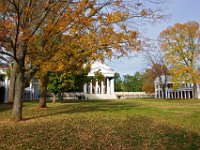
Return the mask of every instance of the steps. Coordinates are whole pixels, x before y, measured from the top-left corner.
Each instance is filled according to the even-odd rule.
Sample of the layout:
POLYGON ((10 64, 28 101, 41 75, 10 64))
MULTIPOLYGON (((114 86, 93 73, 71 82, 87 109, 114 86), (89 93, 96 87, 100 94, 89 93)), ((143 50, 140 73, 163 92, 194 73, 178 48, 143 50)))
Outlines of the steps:
POLYGON ((117 99, 116 95, 114 94, 85 94, 85 98, 90 100, 101 99, 117 99))

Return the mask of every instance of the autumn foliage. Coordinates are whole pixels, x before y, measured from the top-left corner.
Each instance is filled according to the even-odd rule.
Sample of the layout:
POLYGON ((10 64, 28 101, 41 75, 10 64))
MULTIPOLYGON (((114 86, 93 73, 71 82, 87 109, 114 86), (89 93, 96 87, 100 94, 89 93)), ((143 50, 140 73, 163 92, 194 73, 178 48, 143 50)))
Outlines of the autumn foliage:
POLYGON ((166 58, 166 62, 168 65, 170 69, 170 73, 173 78, 172 78, 175 83, 179 83, 184 81, 187 83, 193 83, 194 85, 194 90, 196 95, 196 84, 199 83, 199 77, 198 66, 200 50, 200 32, 199 23, 194 21, 193 22, 189 22, 185 23, 182 24, 178 23, 170 27, 165 30, 160 34, 161 48, 164 50, 166 58))
POLYGON ((38 76, 43 77, 51 70, 58 71, 68 70, 72 68, 76 71, 86 62, 90 62, 97 59, 103 60, 106 58, 111 59, 113 56, 117 58, 128 54, 133 51, 141 49, 141 42, 138 36, 139 32, 138 29, 128 26, 128 21, 138 18, 150 19, 155 20, 163 17, 151 9, 147 9, 143 3, 139 1, 107 0, 82 0, 78 1, 74 0, 22 0, 0 0, 0 54, 7 56, 13 61, 12 77, 11 78, 12 82, 17 84, 11 84, 14 90, 11 101, 14 101, 13 110, 13 119, 17 121, 22 120, 22 97, 24 89, 29 82, 38 71, 38 76))

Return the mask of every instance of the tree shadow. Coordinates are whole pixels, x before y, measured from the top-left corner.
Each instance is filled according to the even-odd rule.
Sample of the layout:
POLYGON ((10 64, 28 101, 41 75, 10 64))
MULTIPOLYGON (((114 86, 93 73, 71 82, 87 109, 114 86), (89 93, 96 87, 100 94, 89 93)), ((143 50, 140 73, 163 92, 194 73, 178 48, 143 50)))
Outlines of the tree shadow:
MULTIPOLYGON (((69 101, 64 101, 60 103, 67 103, 67 105, 63 105, 52 108, 56 110, 56 112, 49 111, 47 114, 34 116, 35 117, 25 118, 25 120, 35 119, 50 116, 66 114, 72 114, 96 112, 115 112, 125 110, 137 109, 141 109, 139 104, 130 103, 120 102, 117 103, 113 101, 106 101, 96 100, 82 101, 84 100, 78 101, 71 100, 69 101), (76 105, 79 104, 82 103, 82 105, 76 105)), ((47 109, 51 109, 51 107, 50 107, 47 109)))
POLYGON ((14 104, 9 103, 7 104, 0 104, 0 112, 2 112, 12 109, 13 105, 14 104))
POLYGON ((149 149, 187 149, 196 150, 200 149, 200 134, 196 132, 188 130, 186 130, 180 126, 159 122, 159 120, 155 120, 151 118, 142 116, 131 116, 125 121, 120 125, 116 127, 117 134, 121 135, 121 138, 124 139, 123 143, 130 145, 132 145, 133 149, 142 149, 145 147, 149 149))

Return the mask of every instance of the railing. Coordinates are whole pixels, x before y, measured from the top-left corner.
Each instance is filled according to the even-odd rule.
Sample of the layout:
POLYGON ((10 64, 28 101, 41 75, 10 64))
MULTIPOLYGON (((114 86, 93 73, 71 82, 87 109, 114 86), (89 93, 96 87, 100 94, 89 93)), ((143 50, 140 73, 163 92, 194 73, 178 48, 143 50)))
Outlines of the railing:
MULTIPOLYGON (((118 99, 137 98, 154 98, 154 93, 150 94, 143 92, 116 92, 114 93, 118 99)), ((63 93, 63 99, 67 100, 68 99, 85 99, 85 93, 81 92, 67 92, 63 93)), ((39 98, 39 94, 40 93, 36 92, 33 93, 29 91, 25 91, 23 100, 31 100, 31 99, 35 100, 39 98)), ((53 93, 48 93, 47 96, 47 97, 50 101, 53 97, 53 93)), ((58 98, 58 95, 57 96, 58 98)))
POLYGON ((115 95, 118 96, 116 97, 120 99, 133 98, 154 98, 154 93, 150 93, 140 92, 115 92, 115 95))
MULTIPOLYGON (((66 92, 62 93, 63 95, 62 94, 63 99, 84 99, 85 95, 83 92, 66 92)), ((53 97, 53 93, 48 93, 47 95, 48 99, 52 99, 53 97)))

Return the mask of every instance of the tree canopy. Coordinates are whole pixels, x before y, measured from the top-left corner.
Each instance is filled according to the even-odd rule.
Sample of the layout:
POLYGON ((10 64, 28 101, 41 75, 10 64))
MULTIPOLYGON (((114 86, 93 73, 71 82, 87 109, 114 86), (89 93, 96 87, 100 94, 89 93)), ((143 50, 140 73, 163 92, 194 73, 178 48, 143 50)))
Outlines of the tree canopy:
POLYGON ((160 34, 161 48, 164 50, 166 58, 166 62, 168 65, 170 69, 170 73, 174 82, 179 84, 183 81, 188 82, 192 82, 194 85, 194 90, 196 94, 196 85, 198 81, 199 83, 199 73, 198 68, 200 49, 200 32, 199 23, 194 21, 193 22, 189 22, 185 23, 182 24, 178 23, 168 28, 162 32, 160 34))
POLYGON ((12 116, 15 121, 18 121, 22 119, 22 97, 25 86, 33 77, 38 70, 42 70, 43 73, 52 69, 60 71, 75 65, 75 67, 82 67, 82 63, 90 60, 110 58, 114 57, 118 58, 122 56, 126 55, 130 52, 141 49, 141 41, 138 37, 139 32, 136 26, 128 26, 128 21, 133 20, 139 18, 156 20, 164 17, 155 10, 146 7, 143 2, 137 0, 133 1, 123 0, 64 0, 12 0, 0 0, 0 54, 9 56, 14 63, 11 75, 14 79, 16 83, 14 88, 15 92, 13 93, 14 99, 13 112, 12 116), (75 59, 68 59, 73 57, 75 59))

